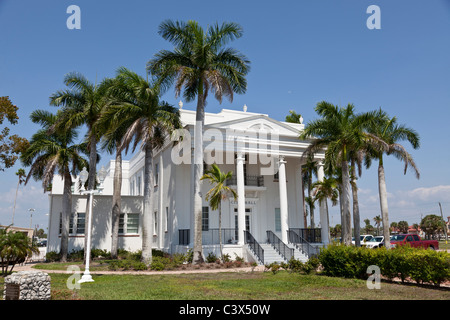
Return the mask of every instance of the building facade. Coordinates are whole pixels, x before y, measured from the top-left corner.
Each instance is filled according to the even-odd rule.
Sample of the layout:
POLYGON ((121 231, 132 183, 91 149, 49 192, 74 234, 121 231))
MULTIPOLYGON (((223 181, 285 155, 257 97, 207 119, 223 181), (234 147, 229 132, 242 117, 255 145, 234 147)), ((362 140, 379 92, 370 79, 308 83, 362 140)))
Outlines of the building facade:
MULTIPOLYGON (((255 251, 249 249, 249 237, 255 242, 263 244, 275 238, 288 245, 291 241, 290 232, 305 229, 303 189, 301 167, 305 161, 302 157, 309 143, 298 139, 304 124, 282 122, 272 119, 268 115, 248 112, 244 106, 244 111, 229 110, 225 109, 218 113, 205 113, 204 132, 204 171, 214 162, 223 172, 233 171, 233 176, 226 183, 238 193, 237 199, 230 197, 222 201, 222 234, 224 253, 235 254, 248 260, 255 260, 255 251)), ((153 247, 170 253, 185 252, 193 246, 194 235, 193 196, 194 181, 193 150, 194 143, 195 111, 180 110, 183 129, 176 132, 161 150, 154 153, 153 164, 154 179, 153 194, 153 247)), ((144 178, 144 152, 137 152, 131 159, 122 163, 122 210, 119 234, 119 247, 131 251, 139 250, 143 246, 141 237, 144 178)), ((106 166, 107 173, 102 194, 93 196, 92 248, 111 249, 111 212, 115 161, 111 160, 106 166)), ((73 211, 70 221, 69 251, 84 248, 87 196, 79 193, 78 178, 74 176, 75 182, 72 195, 73 211)), ((218 254, 219 224, 218 212, 211 209, 204 196, 212 186, 206 180, 202 182, 202 233, 205 256, 210 250, 218 254)), ((56 176, 50 198, 50 211, 48 251, 59 251, 63 181, 56 176)), ((320 205, 320 244, 328 243, 328 220, 325 206, 320 205)), ((315 157, 318 165, 318 179, 323 179, 322 153, 315 157)))

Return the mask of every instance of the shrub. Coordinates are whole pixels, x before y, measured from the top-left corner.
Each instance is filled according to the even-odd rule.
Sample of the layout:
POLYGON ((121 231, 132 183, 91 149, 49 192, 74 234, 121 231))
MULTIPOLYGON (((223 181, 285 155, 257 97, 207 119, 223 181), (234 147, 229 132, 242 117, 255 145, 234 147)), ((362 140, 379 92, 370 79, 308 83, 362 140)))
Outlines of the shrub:
POLYGON ((350 278, 354 278, 367 279, 367 268, 371 265, 379 266, 381 274, 389 279, 399 277, 403 282, 409 278, 419 283, 431 283, 438 286, 445 281, 450 280, 450 254, 446 252, 440 252, 404 246, 397 247, 392 249, 381 248, 377 249, 370 249, 359 247, 336 245, 332 245, 322 250, 319 256, 319 260, 322 265, 326 275, 350 278))
POLYGON ((45 256, 45 260, 48 262, 55 262, 60 260, 61 259, 61 255, 58 253, 54 251, 49 251, 51 252, 47 252, 45 256))
POLYGON ((210 252, 206 258, 206 261, 209 263, 215 263, 217 260, 217 256, 212 252, 210 252))

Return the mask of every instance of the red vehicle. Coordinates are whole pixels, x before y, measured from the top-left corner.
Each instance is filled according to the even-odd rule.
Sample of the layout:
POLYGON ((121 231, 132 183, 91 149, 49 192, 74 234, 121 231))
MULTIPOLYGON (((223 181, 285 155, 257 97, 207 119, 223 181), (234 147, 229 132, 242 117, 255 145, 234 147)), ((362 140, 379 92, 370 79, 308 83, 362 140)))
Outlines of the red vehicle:
POLYGON ((408 244, 412 247, 429 249, 438 250, 439 248, 439 244, 437 240, 423 240, 416 234, 400 234, 402 235, 397 235, 391 236, 391 237, 390 241, 391 245, 404 245, 408 244))

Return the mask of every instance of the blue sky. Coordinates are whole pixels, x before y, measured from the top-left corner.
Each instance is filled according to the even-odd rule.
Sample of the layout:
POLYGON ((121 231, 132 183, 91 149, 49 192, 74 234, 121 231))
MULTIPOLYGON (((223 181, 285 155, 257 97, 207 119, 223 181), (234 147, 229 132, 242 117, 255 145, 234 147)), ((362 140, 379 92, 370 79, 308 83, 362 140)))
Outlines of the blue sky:
MULTIPOLYGON (((225 101, 221 105, 210 96, 206 111, 217 112, 224 108, 240 110, 245 103, 249 111, 265 113, 278 120, 283 120, 291 108, 302 114, 306 122, 317 117, 313 108, 322 99, 341 106, 353 102, 358 112, 372 110, 380 107, 403 123, 417 130, 421 138, 421 149, 413 150, 407 145, 422 174, 418 181, 410 171, 403 176, 403 165, 396 159, 388 159, 385 164, 391 221, 407 220, 410 224, 420 222, 420 215, 439 214, 438 201, 442 203, 445 216, 450 215, 450 157, 448 121, 450 117, 450 0, 412 1, 351 0, 207 1, 203 0, 181 1, 101 1, 24 1, 0 0, 0 96, 7 95, 19 108, 20 123, 12 128, 13 132, 28 138, 39 128, 29 120, 29 113, 37 108, 57 111, 48 105, 49 95, 64 87, 63 78, 67 72, 78 71, 93 81, 113 76, 117 67, 124 66, 144 75, 146 62, 160 49, 171 49, 171 45, 157 34, 158 26, 164 19, 183 20, 196 20, 205 27, 216 22, 231 21, 239 23, 244 28, 244 37, 230 44, 250 58, 252 69, 248 76, 248 89, 246 95, 235 95, 233 103, 225 101), (73 4, 81 8, 81 30, 70 30, 66 27, 67 7, 73 4), (381 30, 367 29, 366 22, 370 15, 365 12, 370 5, 377 5, 381 10, 381 30)), ((48 200, 39 183, 32 182, 20 188, 15 218, 16 225, 27 227, 31 224, 28 208, 34 208, 33 225, 47 228, 48 200)), ((362 220, 379 215, 376 166, 364 172, 359 181, 362 220)), ((0 224, 10 224, 17 179, 15 175, 19 165, 0 173, 0 224)), ((173 104, 178 102, 171 89, 163 98, 173 104)), ((339 222, 337 210, 332 208, 330 220, 332 225, 339 222)), ((195 103, 184 103, 184 108, 195 110, 195 103)))

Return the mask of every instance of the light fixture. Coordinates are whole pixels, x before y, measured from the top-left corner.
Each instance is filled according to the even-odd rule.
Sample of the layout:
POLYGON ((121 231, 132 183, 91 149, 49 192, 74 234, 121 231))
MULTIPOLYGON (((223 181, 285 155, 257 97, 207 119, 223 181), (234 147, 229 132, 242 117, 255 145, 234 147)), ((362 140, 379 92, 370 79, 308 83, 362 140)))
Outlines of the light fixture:
POLYGON ((85 187, 84 186, 88 178, 89 173, 88 172, 86 169, 86 167, 83 167, 82 171, 81 171, 79 176, 81 183, 81 187, 80 192, 85 191, 85 187))
POLYGON ((103 165, 99 171, 98 171, 97 175, 98 181, 99 179, 100 184, 98 188, 100 194, 103 191, 104 187, 103 183, 106 177, 107 173, 107 172, 103 165))

